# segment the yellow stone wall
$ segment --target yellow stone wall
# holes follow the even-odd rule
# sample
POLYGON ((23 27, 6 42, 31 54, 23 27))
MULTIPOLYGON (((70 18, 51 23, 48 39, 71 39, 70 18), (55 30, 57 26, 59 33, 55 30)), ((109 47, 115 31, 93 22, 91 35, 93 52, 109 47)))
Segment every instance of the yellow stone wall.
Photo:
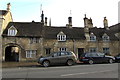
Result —
MULTIPOLYGON (((2 53, 2 51, 3 49, 1 44, 3 43, 2 40, 2 36, 1 36, 6 27, 7 27, 8 23, 13 21, 11 12, 9 11, 8 10, 7 14, 3 15, 1 15, 2 19, 0 19, 0 55, 2 56, 3 51, 2 53)), ((0 60, 2 60, 2 57, 0 57, 0 60)))
POLYGON ((8 23, 13 21, 11 12, 9 10, 6 15, 3 16, 4 20, 3 18, 2 25, 2 31, 7 27, 8 23))

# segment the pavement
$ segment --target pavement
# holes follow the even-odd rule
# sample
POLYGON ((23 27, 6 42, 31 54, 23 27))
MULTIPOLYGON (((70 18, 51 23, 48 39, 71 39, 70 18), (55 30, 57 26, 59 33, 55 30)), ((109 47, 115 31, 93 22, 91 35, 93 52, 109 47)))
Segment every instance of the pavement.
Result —
MULTIPOLYGON (((41 65, 36 62, 2 62, 2 68, 8 68, 21 67, 30 67, 39 66, 41 65)), ((77 60, 77 64, 82 62, 78 61, 77 60)))
POLYGON ((37 66, 41 65, 36 62, 2 62, 2 68, 8 68, 21 67, 28 67, 31 66, 29 67, 33 66, 37 66))

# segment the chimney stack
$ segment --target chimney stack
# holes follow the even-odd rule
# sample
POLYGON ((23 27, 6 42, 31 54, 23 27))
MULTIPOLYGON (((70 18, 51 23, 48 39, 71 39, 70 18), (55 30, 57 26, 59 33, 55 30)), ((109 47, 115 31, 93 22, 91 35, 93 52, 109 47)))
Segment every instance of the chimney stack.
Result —
POLYGON ((45 17, 45 26, 47 26, 47 17, 45 17))
POLYGON ((93 28, 93 25, 91 17, 90 16, 89 23, 89 28, 93 28))
POLYGON ((7 5, 7 11, 10 11, 10 8, 11 6, 9 2, 7 5))
POLYGON ((84 27, 87 28, 93 28, 93 25, 91 17, 89 20, 86 16, 86 15, 85 13, 84 23, 84 27))
POLYGON ((106 17, 104 17, 103 24, 104 24, 104 28, 108 28, 108 19, 107 21, 106 17))
POLYGON ((84 22, 84 26, 85 28, 88 27, 88 18, 86 17, 86 13, 85 15, 84 22))
POLYGON ((71 28, 72 28, 72 17, 68 17, 68 27, 71 28))
POLYGON ((41 19, 41 23, 45 24, 44 23, 44 14, 42 10, 41 19))

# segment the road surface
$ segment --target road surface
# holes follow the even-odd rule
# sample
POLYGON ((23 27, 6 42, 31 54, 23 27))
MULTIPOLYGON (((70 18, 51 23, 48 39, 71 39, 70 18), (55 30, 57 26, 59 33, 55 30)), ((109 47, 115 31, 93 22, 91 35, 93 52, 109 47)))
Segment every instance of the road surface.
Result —
POLYGON ((39 66, 34 67, 36 66, 32 67, 26 67, 10 68, 3 68, 2 71, 2 78, 118 78, 118 63, 114 63, 112 64, 92 64, 94 65, 86 64, 80 64, 72 66, 60 66, 44 67, 39 66))

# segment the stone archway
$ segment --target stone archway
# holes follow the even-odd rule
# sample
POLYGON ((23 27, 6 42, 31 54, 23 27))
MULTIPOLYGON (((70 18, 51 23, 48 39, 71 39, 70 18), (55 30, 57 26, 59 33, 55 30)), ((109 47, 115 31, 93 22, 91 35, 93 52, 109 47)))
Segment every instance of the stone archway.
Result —
POLYGON ((16 45, 10 45, 6 47, 5 50, 5 61, 10 62, 11 61, 15 62, 19 62, 20 50, 20 48, 16 45))

